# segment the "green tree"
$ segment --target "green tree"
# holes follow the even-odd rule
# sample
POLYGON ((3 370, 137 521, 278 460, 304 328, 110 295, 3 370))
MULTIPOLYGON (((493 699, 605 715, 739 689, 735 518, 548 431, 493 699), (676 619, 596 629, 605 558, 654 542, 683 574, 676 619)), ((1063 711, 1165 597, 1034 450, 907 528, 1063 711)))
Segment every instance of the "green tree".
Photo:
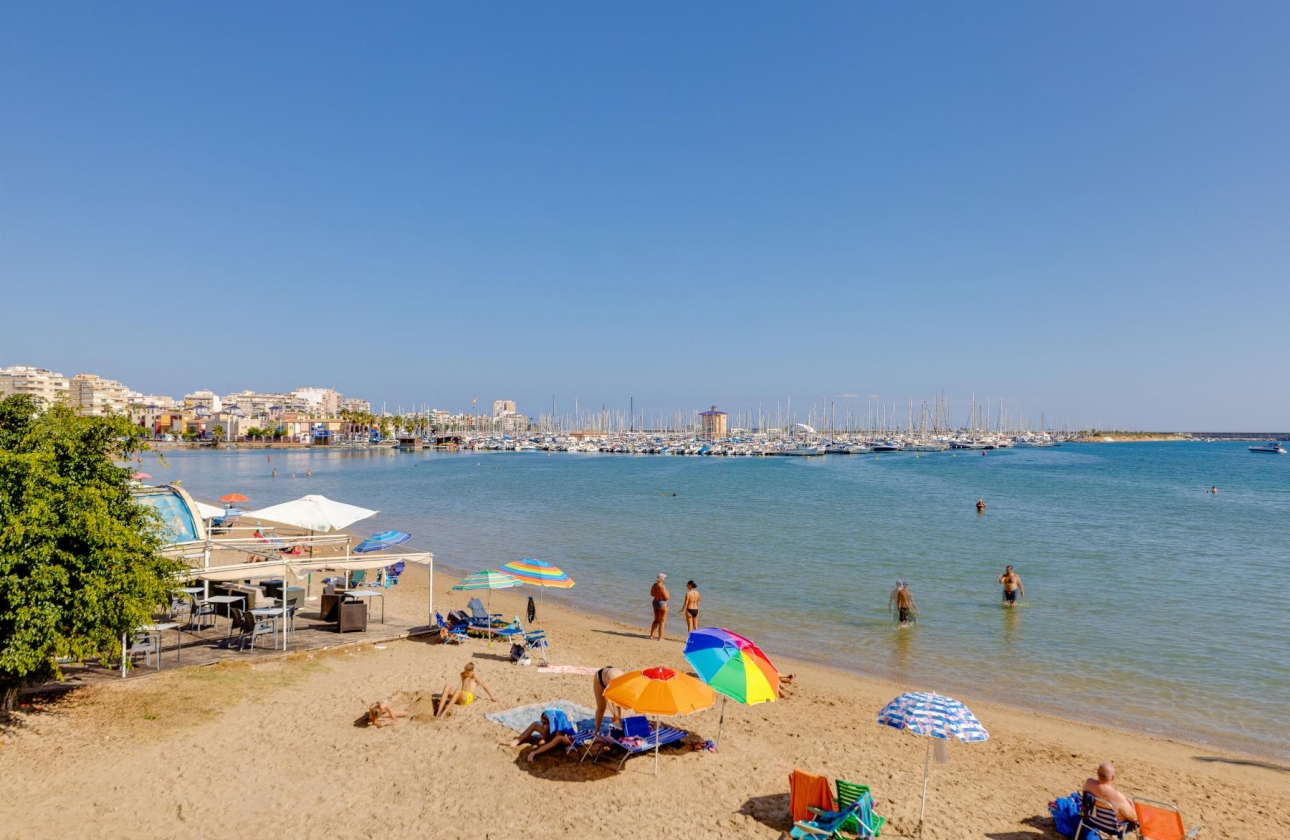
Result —
POLYGON ((165 601, 180 564, 158 554, 162 544, 158 517, 131 497, 130 468, 114 464, 145 448, 143 432, 124 416, 82 417, 61 404, 42 412, 29 397, 15 396, 0 400, 0 713, 9 713, 21 687, 61 678, 58 659, 109 658, 119 653, 121 636, 148 622, 154 609, 165 601))

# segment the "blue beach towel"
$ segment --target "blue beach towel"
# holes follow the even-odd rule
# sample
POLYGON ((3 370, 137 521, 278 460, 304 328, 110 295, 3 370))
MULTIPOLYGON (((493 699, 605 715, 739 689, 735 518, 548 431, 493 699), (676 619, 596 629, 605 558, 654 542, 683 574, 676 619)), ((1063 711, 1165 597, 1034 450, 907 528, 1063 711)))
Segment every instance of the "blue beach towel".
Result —
POLYGON ((546 717, 552 733, 562 733, 570 735, 575 735, 575 730, 569 719, 565 713, 559 709, 546 709, 542 714, 546 717))

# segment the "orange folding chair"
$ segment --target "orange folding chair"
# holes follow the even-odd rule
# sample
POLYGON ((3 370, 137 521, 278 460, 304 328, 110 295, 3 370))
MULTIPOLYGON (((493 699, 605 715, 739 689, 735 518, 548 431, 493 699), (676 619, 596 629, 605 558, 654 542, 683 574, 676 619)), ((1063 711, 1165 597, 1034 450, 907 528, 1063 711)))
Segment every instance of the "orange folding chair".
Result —
POLYGON ((1195 827, 1189 833, 1185 831, 1181 814, 1176 806, 1171 803, 1142 798, 1134 798, 1134 806, 1139 826, 1138 833, 1140 840, 1190 840, 1196 836, 1200 830, 1200 826, 1195 827))

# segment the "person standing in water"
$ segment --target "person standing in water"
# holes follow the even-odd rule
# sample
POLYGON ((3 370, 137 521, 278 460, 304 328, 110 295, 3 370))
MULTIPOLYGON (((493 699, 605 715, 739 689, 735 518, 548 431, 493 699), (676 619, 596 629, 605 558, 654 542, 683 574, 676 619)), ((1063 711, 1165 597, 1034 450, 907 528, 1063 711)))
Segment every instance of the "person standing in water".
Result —
POLYGON ((649 635, 650 639, 655 639, 654 633, 657 628, 658 634, 657 638, 660 642, 663 638, 668 609, 669 594, 664 583, 667 574, 659 573, 650 591, 654 616, 649 635))
POLYGON ((983 513, 986 508, 986 503, 984 503, 983 499, 978 499, 976 505, 976 509, 978 513, 983 513))
POLYGON ((899 625, 903 627, 915 623, 917 619, 917 609, 912 594, 904 581, 898 581, 896 589, 889 596, 889 610, 894 610, 899 625))
POLYGON ((997 578, 1003 587, 1002 601, 1005 607, 1011 607, 1016 605, 1018 598, 1024 596, 1024 586, 1021 579, 1012 566, 1008 565, 1003 573, 997 578))

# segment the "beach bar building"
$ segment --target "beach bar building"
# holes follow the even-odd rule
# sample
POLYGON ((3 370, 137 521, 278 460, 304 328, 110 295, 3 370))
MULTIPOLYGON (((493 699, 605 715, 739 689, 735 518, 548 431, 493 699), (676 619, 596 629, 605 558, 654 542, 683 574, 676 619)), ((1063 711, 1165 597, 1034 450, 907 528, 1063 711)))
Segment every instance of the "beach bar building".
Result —
POLYGON ((709 440, 723 439, 728 436, 727 419, 727 414, 713 405, 710 410, 700 413, 701 427, 701 434, 704 439, 709 440))

